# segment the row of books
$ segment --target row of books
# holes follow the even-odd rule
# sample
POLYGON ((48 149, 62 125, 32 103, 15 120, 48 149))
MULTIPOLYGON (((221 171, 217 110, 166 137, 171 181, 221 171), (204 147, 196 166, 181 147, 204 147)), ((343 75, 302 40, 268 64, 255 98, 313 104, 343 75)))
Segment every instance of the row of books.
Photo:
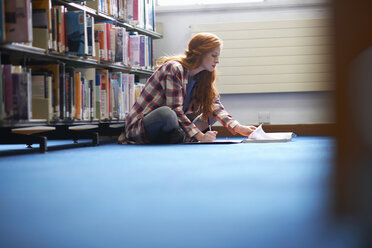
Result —
POLYGON ((141 84, 135 83, 135 78, 134 74, 118 72, 111 72, 105 69, 87 68, 75 68, 67 66, 62 63, 55 64, 22 66, 5 64, 0 66, 0 120, 20 120, 43 119, 48 121, 61 120, 124 120, 143 87, 141 84))
MULTIPOLYGON (((51 0, 2 0, 0 3, 0 40, 15 41, 21 36, 22 38, 20 42, 30 42, 30 37, 32 37, 32 26, 30 22, 32 12, 35 12, 38 16, 38 25, 47 26, 51 35, 52 29, 52 17, 58 17, 56 22, 61 22, 61 12, 63 13, 63 8, 58 7, 57 10, 52 6, 51 0), (19 33, 19 27, 14 32, 13 29, 17 26, 21 26, 25 31, 27 26, 27 32, 19 33), (15 40, 13 36, 17 36, 15 40)), ((117 19, 137 26, 148 30, 155 31, 155 0, 92 0, 88 1, 83 1, 86 5, 98 11, 112 16, 117 19)))
POLYGON ((124 27, 117 27, 109 22, 95 22, 94 26, 95 38, 95 56, 92 57, 97 60, 113 62, 132 67, 139 67, 145 69, 153 70, 155 65, 154 60, 154 42, 150 37, 133 32, 127 32, 124 27))
POLYGON ((102 13, 112 16, 117 19, 148 30, 155 31, 155 0, 96 0, 92 1, 86 2, 86 5, 102 13))
POLYGON ((133 32, 129 32, 123 27, 116 26, 113 21, 97 21, 83 10, 73 11, 68 11, 65 6, 52 6, 50 0, 33 0, 31 6, 31 0, 6 0, 1 2, 0 6, 1 10, 0 27, 0 41, 11 42, 20 42, 29 44, 36 47, 42 48, 48 51, 53 51, 58 53, 89 57, 99 60, 112 62, 127 66, 138 67, 150 70, 154 68, 153 41, 150 37, 133 32))

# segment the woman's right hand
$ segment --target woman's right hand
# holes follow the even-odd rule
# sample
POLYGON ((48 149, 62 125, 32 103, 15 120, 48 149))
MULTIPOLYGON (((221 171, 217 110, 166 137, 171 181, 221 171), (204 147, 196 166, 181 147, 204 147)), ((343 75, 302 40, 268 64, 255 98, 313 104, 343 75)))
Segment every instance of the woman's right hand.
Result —
POLYGON ((201 132, 196 135, 196 139, 201 142, 212 142, 216 140, 216 136, 218 132, 216 131, 207 131, 205 134, 201 133, 201 132))

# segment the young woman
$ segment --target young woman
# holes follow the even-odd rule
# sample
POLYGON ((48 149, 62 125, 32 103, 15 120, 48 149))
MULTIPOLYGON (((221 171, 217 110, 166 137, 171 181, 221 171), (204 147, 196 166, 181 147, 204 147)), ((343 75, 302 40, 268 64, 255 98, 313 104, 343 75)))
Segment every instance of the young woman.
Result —
POLYGON ((247 137, 256 127, 242 125, 228 114, 221 103, 215 85, 215 68, 218 63, 221 50, 222 42, 216 35, 208 33, 199 33, 192 37, 188 44, 188 48, 185 52, 185 56, 164 57, 160 66, 149 79, 126 119, 126 128, 119 138, 119 143, 133 143, 137 144, 150 143, 181 143, 185 141, 212 141, 216 139, 217 132, 209 128, 217 120, 233 134, 238 133, 247 137))

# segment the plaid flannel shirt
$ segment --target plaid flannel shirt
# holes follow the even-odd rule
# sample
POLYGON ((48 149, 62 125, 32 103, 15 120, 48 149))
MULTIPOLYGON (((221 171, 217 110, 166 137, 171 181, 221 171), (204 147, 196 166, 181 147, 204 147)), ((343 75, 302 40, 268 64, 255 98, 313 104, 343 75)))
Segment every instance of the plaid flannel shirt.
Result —
MULTIPOLYGON (((145 131, 143 121, 144 116, 145 116, 155 109, 162 106, 167 106, 176 112, 180 126, 190 138, 192 137, 200 131, 185 115, 195 112, 192 107, 193 103, 193 99, 191 99, 189 106, 184 113, 183 108, 183 104, 186 97, 186 88, 188 81, 189 71, 176 61, 169 61, 158 68, 148 80, 140 95, 132 107, 130 112, 126 119, 126 125, 125 142, 138 143, 148 143, 145 136, 145 131)), ((232 133, 235 134, 234 127, 239 123, 226 112, 219 99, 217 98, 214 104, 214 109, 213 116, 232 133)))

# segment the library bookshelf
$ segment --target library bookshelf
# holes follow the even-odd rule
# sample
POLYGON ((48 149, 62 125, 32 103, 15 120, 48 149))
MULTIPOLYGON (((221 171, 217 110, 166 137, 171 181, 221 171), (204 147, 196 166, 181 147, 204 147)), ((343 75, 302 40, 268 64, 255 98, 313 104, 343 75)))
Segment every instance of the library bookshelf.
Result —
POLYGON ((163 38, 155 29, 155 0, 107 0, 85 1, 51 0, 19 0, 17 6, 13 0, 4 0, 0 7, 0 118, 0 144, 25 144, 30 147, 34 144, 40 144, 40 152, 47 152, 47 140, 62 139, 70 139, 77 143, 79 139, 91 139, 93 145, 99 145, 99 136, 117 136, 125 126, 125 117, 143 86, 142 82, 152 75, 154 69, 153 40, 163 38))

